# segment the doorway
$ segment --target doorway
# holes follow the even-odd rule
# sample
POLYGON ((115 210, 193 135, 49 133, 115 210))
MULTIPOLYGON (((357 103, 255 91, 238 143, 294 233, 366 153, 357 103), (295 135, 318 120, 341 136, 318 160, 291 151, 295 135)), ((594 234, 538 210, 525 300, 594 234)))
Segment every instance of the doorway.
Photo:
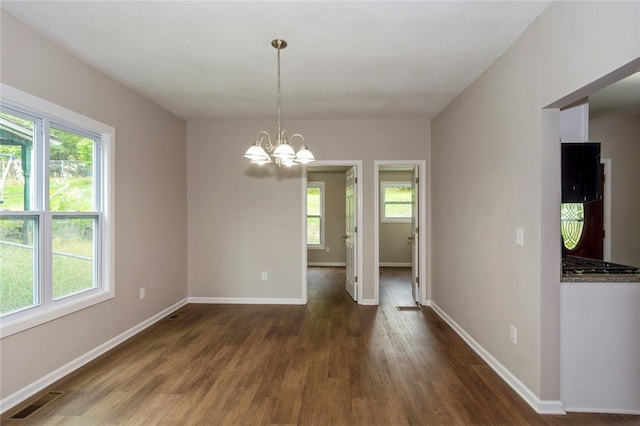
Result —
POLYGON ((374 235, 375 249, 375 304, 390 303, 401 305, 418 304, 427 305, 426 236, 426 162, 422 160, 409 160, 407 161, 376 161, 374 174, 375 178, 375 230, 374 235), (385 288, 381 289, 383 283, 385 288))
POLYGON ((305 168, 303 174, 303 215, 302 219, 303 229, 303 269, 302 291, 304 303, 308 300, 307 275, 308 267, 324 267, 343 268, 345 279, 344 288, 349 297, 361 304, 363 299, 362 271, 362 191, 358 189, 362 181, 362 161, 339 161, 323 160, 305 168))

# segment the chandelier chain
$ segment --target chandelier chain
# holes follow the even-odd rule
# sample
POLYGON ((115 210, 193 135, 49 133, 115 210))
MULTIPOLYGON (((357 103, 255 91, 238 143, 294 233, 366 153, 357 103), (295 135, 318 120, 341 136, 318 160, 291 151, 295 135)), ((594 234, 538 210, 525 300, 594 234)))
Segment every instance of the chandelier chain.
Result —
POLYGON ((279 42, 277 49, 277 131, 276 140, 280 140, 281 136, 281 77, 280 58, 281 48, 279 42))

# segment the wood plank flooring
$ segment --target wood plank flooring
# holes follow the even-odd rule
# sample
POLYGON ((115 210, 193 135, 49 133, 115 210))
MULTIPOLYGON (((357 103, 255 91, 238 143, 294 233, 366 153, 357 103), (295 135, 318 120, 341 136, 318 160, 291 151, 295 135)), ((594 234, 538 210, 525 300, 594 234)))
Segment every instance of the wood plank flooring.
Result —
POLYGON ((640 423, 638 416, 579 414, 563 416, 539 416, 524 402, 429 308, 418 311, 397 311, 395 305, 411 303, 402 289, 402 271, 382 272, 381 306, 360 306, 350 300, 344 289, 344 270, 339 268, 309 268, 309 304, 304 306, 224 305, 188 305, 44 391, 63 391, 63 395, 23 420, 8 419, 26 403, 3 415, 3 425, 221 425, 227 424, 376 425, 628 425, 640 423))

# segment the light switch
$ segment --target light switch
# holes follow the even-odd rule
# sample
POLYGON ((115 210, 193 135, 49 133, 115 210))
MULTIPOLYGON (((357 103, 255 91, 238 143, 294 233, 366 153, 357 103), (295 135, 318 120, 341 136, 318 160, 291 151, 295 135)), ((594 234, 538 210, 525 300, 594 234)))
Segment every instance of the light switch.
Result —
POLYGON ((524 232, 522 228, 517 228, 516 231, 516 245, 521 247, 524 246, 524 239, 523 232, 524 232))

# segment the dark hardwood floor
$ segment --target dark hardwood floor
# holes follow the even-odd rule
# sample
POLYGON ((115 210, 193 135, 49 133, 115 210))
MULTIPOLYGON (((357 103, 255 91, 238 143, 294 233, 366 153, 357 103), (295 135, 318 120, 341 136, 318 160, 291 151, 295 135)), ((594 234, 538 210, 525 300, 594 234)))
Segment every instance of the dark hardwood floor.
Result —
POLYGON ((339 268, 309 268, 309 304, 304 306, 226 305, 188 305, 44 391, 62 391, 62 395, 23 420, 8 419, 28 403, 9 411, 2 419, 6 425, 210 425, 233 424, 396 425, 558 425, 639 424, 640 417, 618 415, 572 414, 565 416, 539 416, 523 401, 429 308, 416 311, 398 311, 395 306, 408 303, 400 295, 400 278, 388 278, 401 271, 389 271, 389 276, 383 274, 380 306, 359 306, 351 300, 344 289, 344 270, 339 268), (397 281, 397 291, 392 291, 390 281, 397 281))
POLYGON ((417 306, 414 300, 411 289, 411 268, 399 267, 380 267, 380 299, 379 303, 382 305, 407 306, 417 306))

